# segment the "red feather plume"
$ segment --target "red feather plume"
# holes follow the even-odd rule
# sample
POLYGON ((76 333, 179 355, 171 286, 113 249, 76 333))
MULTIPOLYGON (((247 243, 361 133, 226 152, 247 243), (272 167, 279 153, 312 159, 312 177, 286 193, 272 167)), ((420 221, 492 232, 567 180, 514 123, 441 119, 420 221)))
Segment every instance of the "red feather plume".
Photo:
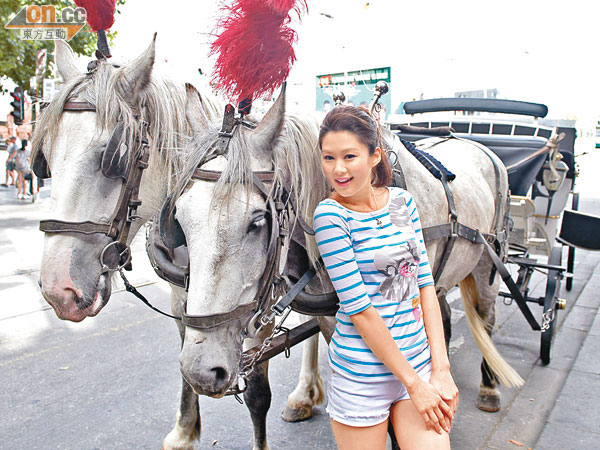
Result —
POLYGON ((302 10, 307 10, 306 1, 302 0, 297 5, 295 0, 235 0, 233 4, 222 9, 229 15, 220 20, 217 26, 221 31, 211 46, 210 55, 217 55, 213 79, 214 87, 226 95, 239 101, 246 99, 253 100, 266 93, 270 94, 284 82, 296 58, 293 47, 297 39, 296 32, 288 26, 291 20, 290 12, 293 8, 300 18, 302 10))
POLYGON ((85 8, 87 13, 86 18, 87 22, 93 31, 96 32, 100 30, 109 30, 114 22, 114 16, 116 0, 74 0, 77 6, 85 8))

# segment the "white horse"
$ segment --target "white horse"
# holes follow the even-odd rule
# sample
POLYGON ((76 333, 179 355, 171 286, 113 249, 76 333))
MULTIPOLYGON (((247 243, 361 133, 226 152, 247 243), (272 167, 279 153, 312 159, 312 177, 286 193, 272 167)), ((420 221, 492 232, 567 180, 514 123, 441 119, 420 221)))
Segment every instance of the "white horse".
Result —
MULTIPOLYGON (((196 92, 188 90, 188 116, 194 131, 194 156, 175 190, 173 220, 183 232, 188 243, 190 276, 187 309, 188 315, 228 315, 252 305, 268 262, 267 257, 271 233, 274 229, 268 201, 253 181, 253 172, 275 171, 271 194, 283 185, 298 205, 290 210, 290 232, 285 239, 282 262, 297 263, 285 253, 291 246, 290 236, 299 234, 294 210, 309 218, 317 203, 329 193, 320 167, 320 153, 317 147, 317 126, 297 117, 284 117, 285 95, 281 95, 255 130, 242 126, 235 127, 226 156, 212 157, 219 128, 202 111, 202 101, 196 92), (218 181, 204 179, 188 182, 199 163, 203 169, 222 173, 218 181)), ((494 233, 502 227, 508 191, 506 171, 496 157, 470 141, 450 139, 430 141, 431 151, 458 176, 452 183, 458 217, 463 224, 486 233, 494 233)), ((482 247, 460 239, 456 244, 437 287, 446 322, 449 326, 449 309, 445 299, 446 292, 460 281, 469 322, 486 361, 488 387, 479 396, 498 398, 495 375, 509 386, 523 383, 518 374, 501 358, 488 335, 484 321, 490 330, 493 323, 493 304, 497 294, 499 278, 490 286, 491 261, 482 247)), ((236 382, 241 366, 242 348, 259 344, 271 330, 265 328, 253 339, 244 339, 254 312, 247 312, 205 329, 187 328, 180 358, 183 376, 197 393, 219 397, 236 382)), ((442 185, 390 134, 387 139, 405 174, 407 185, 417 202, 424 227, 448 222, 448 205, 442 185)), ((245 396, 254 425, 254 450, 267 449, 266 415, 271 399, 268 381, 268 361, 256 367, 250 376, 245 396)), ((322 273, 307 287, 312 293, 330 292, 332 288, 326 274, 322 273)), ((441 257, 442 241, 431 241, 427 247, 434 270, 441 257)), ((314 239, 307 235, 305 248, 314 263, 318 257, 314 239)), ((317 358, 313 354, 302 377, 310 373, 318 375, 317 358)), ((321 319, 321 328, 327 338, 331 336, 334 322, 330 319, 321 319)), ((313 377, 313 392, 321 394, 313 377)))
MULTIPOLYGON (((185 86, 152 75, 155 51, 154 41, 137 59, 123 67, 116 67, 105 61, 98 61, 89 73, 80 73, 75 64, 75 57, 70 47, 62 41, 56 41, 56 66, 66 83, 59 94, 43 112, 36 127, 33 143, 34 152, 42 152, 52 172, 51 218, 71 222, 105 222, 109 220, 117 204, 123 183, 123 179, 107 178, 100 169, 101 154, 119 121, 139 134, 142 123, 134 117, 137 111, 146 123, 150 155, 149 164, 142 177, 139 192, 142 203, 138 209, 129 234, 129 243, 143 224, 159 210, 182 162, 180 151, 184 141, 191 133, 185 115, 185 86), (96 111, 64 111, 65 103, 74 101, 91 103, 96 111)), ((61 319, 79 321, 98 314, 109 300, 111 289, 111 275, 101 269, 100 254, 111 239, 103 234, 49 233, 45 237, 40 283, 43 296, 61 319)), ((163 443, 163 449, 192 449, 194 440, 199 437, 200 425, 198 398, 183 379, 180 405, 175 426, 163 443)), ((206 95, 204 105, 205 113, 212 118, 221 113, 219 104, 206 95)), ((185 290, 173 286, 171 301, 175 312, 185 297, 185 290)), ((180 327, 182 339, 184 330, 180 327)))
MULTIPOLYGON (((52 174, 51 218, 71 222, 104 222, 110 219, 118 201, 123 183, 121 179, 107 178, 100 169, 101 155, 119 121, 138 133, 142 124, 133 117, 137 112, 146 123, 150 155, 147 168, 143 172, 138 197, 142 202, 131 225, 128 242, 132 240, 142 225, 158 212, 189 155, 181 151, 192 133, 185 113, 186 97, 184 85, 152 75, 155 51, 154 41, 137 59, 122 67, 117 67, 106 61, 96 61, 92 71, 83 74, 77 69, 73 52, 66 42, 56 41, 56 64, 66 84, 57 97, 46 107, 38 121, 34 137, 32 161, 41 156, 47 161, 52 174), (95 111, 65 111, 65 103, 74 101, 90 103, 95 111)), ((40 282, 43 296, 61 319, 77 321, 97 315, 109 300, 111 289, 111 276, 101 268, 100 255, 111 239, 102 234, 50 233, 45 236, 40 282)), ((200 434, 200 421, 198 397, 183 378, 180 404, 175 425, 163 442, 163 449, 192 449, 200 434)), ((213 121, 222 114, 221 103, 205 93, 202 110, 213 121)), ((186 299, 185 290, 172 285, 171 306, 173 314, 180 315, 186 299)), ((305 404, 304 398, 314 396, 304 385, 299 385, 290 397, 290 404, 305 404)), ((287 415, 288 419, 297 420, 304 417, 292 407, 287 415)), ((186 329, 177 321, 182 342, 186 329)))

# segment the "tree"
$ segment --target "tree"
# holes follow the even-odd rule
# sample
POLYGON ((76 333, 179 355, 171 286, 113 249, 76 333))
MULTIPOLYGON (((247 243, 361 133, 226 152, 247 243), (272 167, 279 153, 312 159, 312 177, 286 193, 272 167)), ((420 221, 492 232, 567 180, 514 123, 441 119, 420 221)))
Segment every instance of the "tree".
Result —
MULTIPOLYGON (((21 40, 17 31, 5 29, 4 25, 18 12, 26 5, 53 5, 59 10, 66 7, 76 7, 75 2, 66 0, 1 0, 0 5, 0 56, 0 92, 6 92, 5 79, 9 79, 26 89, 30 88, 29 83, 30 78, 35 76, 37 51, 43 48, 47 48, 48 60, 48 67, 53 64, 52 55, 54 48, 54 42, 50 40, 21 40)), ((92 32, 87 24, 74 38, 68 41, 75 53, 82 55, 92 55, 96 47, 96 34, 92 32)), ((110 44, 116 35, 116 31, 107 34, 110 44)), ((126 0, 116 0, 117 7, 124 4, 126 0)))

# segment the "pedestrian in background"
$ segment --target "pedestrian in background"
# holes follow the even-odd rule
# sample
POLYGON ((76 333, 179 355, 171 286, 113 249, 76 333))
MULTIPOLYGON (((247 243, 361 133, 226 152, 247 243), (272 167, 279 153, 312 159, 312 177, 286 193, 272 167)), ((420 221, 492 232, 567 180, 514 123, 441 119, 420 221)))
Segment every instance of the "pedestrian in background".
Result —
POLYGON ((6 162, 6 172, 5 183, 2 183, 1 186, 8 187, 9 183, 8 182, 9 176, 11 179, 10 185, 15 185, 15 175, 14 171, 15 167, 15 163, 14 159, 18 150, 18 147, 16 143, 16 136, 12 136, 8 138, 9 144, 7 148, 7 152, 8 154, 6 162))
POLYGON ((17 152, 15 158, 15 168, 17 171, 17 187, 18 193, 17 198, 21 200, 31 198, 30 194, 25 192, 26 182, 26 178, 31 173, 29 160, 30 156, 30 152, 27 148, 28 141, 24 138, 21 143, 21 148, 17 152))

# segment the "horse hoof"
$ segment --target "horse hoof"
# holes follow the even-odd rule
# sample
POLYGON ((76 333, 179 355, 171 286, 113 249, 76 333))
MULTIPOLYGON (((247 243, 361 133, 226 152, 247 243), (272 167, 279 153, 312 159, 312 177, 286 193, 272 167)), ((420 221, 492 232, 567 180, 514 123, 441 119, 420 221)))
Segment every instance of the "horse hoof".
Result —
POLYGON ((298 407, 294 408, 290 407, 286 407, 282 413, 282 417, 284 421, 291 422, 297 422, 305 420, 311 417, 312 413, 312 407, 308 405, 298 407))
POLYGON ((500 402, 500 394, 494 389, 482 389, 478 395, 476 402, 476 407, 482 411, 491 412, 495 412, 499 411, 501 407, 500 402))

